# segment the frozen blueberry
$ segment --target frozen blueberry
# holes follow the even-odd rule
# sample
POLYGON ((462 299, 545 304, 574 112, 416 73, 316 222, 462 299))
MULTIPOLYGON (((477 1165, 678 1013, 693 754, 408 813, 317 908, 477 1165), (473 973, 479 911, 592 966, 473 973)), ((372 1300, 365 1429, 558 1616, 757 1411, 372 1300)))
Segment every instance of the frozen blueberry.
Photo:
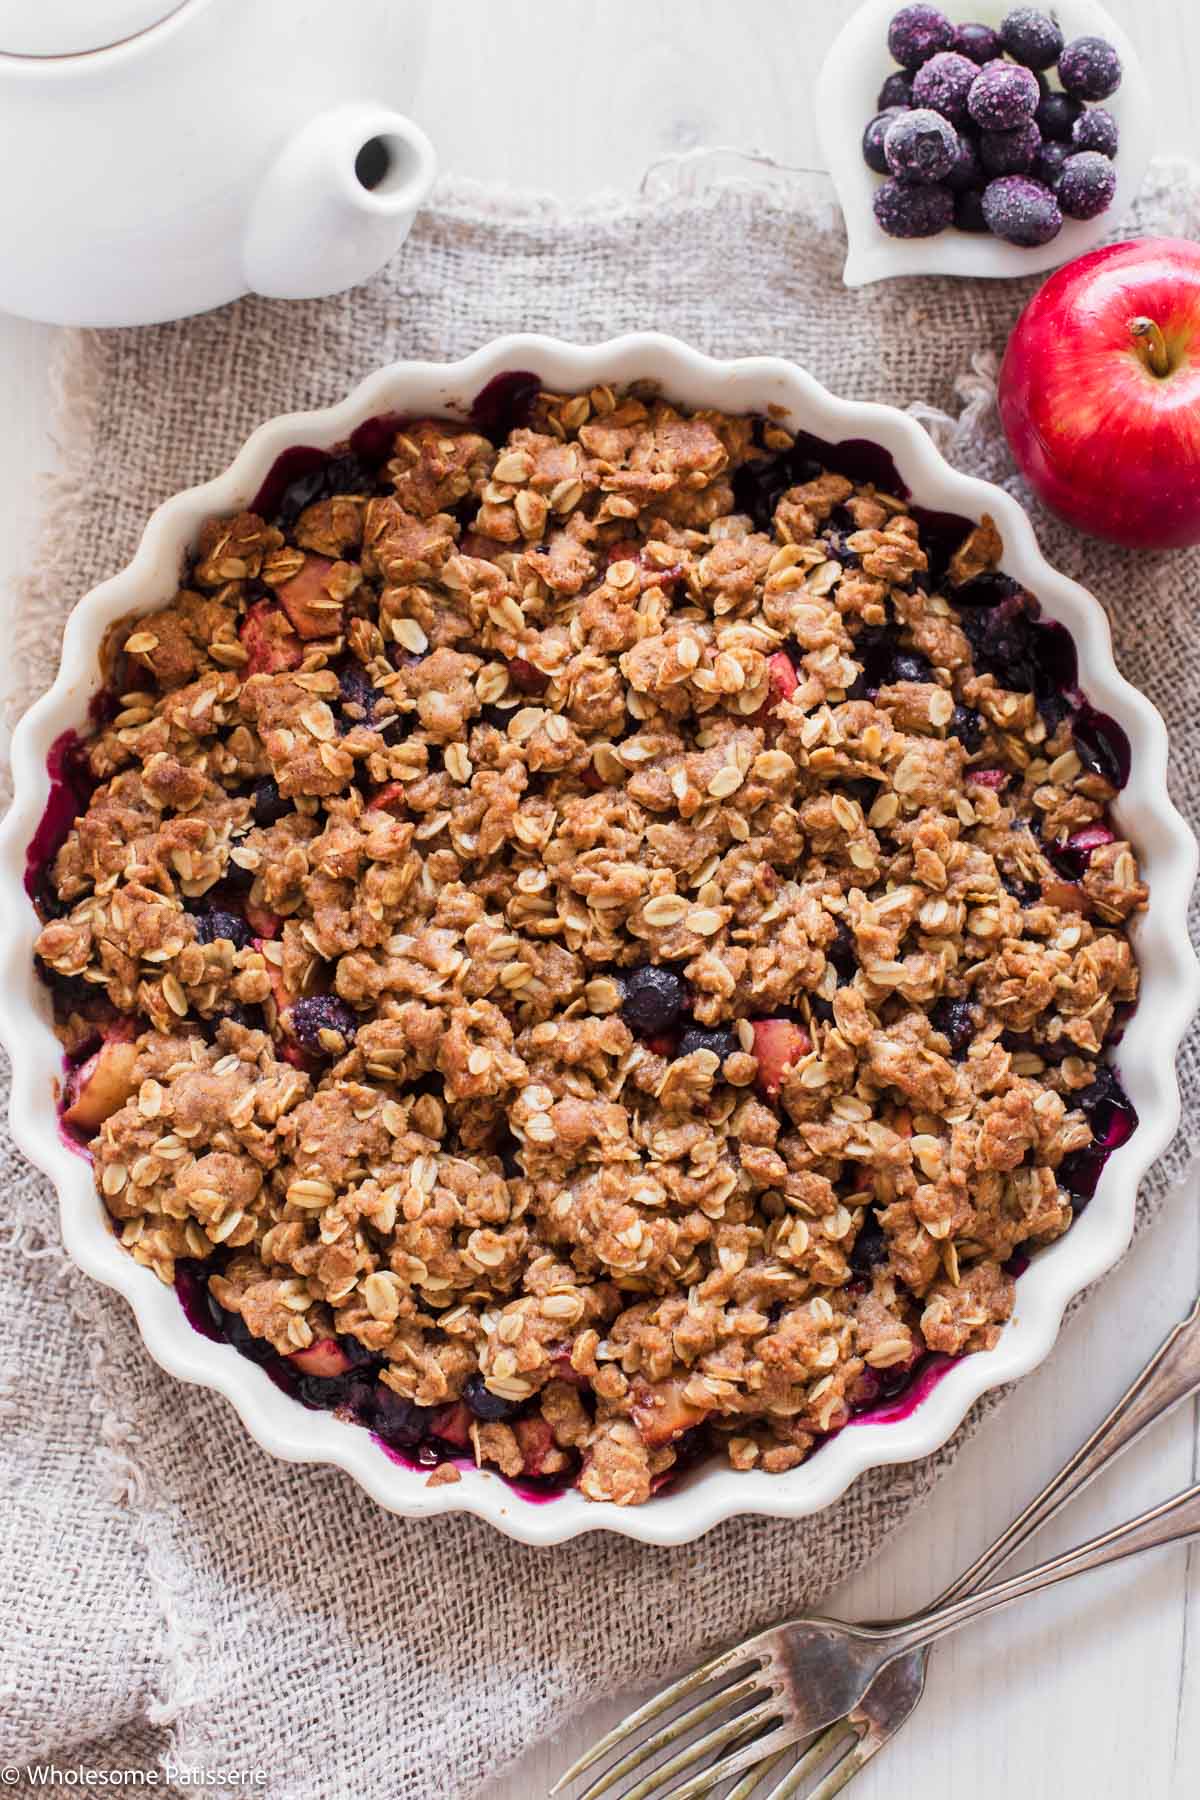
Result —
POLYGON ((1119 57, 1115 49, 1105 40, 1096 36, 1081 36, 1067 45, 1059 59, 1059 77, 1066 91, 1081 100, 1102 100, 1115 92, 1120 83, 1122 71, 1119 57))
POLYGON ((889 179, 880 186, 873 199, 873 209, 877 223, 886 234, 898 238, 918 238, 934 235, 949 226, 953 217, 953 195, 948 187, 936 184, 924 186, 889 179))
POLYGON ((989 25, 973 22, 967 22, 956 26, 951 48, 980 66, 1001 56, 1001 47, 997 33, 989 25))
POLYGON ((248 948, 253 941, 253 932, 245 918, 228 910, 213 908, 196 917, 196 938, 202 944, 208 944, 220 939, 228 940, 238 949, 248 948))
POLYGON ((1034 119, 1044 139, 1059 142, 1069 142, 1072 130, 1082 111, 1080 102, 1065 93, 1051 92, 1041 99, 1035 112, 1034 119))
POLYGON ((341 1055, 353 1040, 356 1030, 356 1016, 345 1002, 335 996, 319 995, 300 998, 292 1005, 290 1015, 291 1029, 302 1048, 314 1055, 341 1055))
POLYGON ((958 738, 967 754, 971 754, 980 748, 983 740, 983 723, 980 713, 974 709, 958 704, 954 708, 949 727, 950 734, 958 738))
POLYGON ((1063 168, 1071 154, 1070 146, 1060 142, 1049 142, 1043 144, 1039 152, 1032 171, 1034 178, 1052 190, 1056 190, 1063 168))
POLYGON ((954 35, 953 27, 941 11, 927 4, 912 4, 895 13, 888 30, 887 41, 889 51, 895 60, 908 70, 916 70, 934 54, 950 48, 954 35))
POLYGON ((984 191, 983 211, 989 230, 1004 240, 1023 247, 1039 246, 1052 240, 1061 229, 1062 215, 1053 193, 1042 184, 1025 175, 1009 175, 992 180, 984 191))
POLYGON ((960 134, 955 161, 945 179, 946 184, 956 196, 967 189, 980 187, 984 178, 974 141, 964 134, 960 134))
POLYGON ((954 224, 958 229, 974 233, 987 233, 989 229, 983 210, 983 190, 978 187, 970 187, 954 195, 954 224))
POLYGON ((884 137, 889 127, 905 109, 898 106, 892 106, 882 111, 867 124, 862 141, 862 150, 864 159, 868 166, 877 173, 887 175, 888 167, 884 152, 884 137))
POLYGON ((933 55, 916 73, 912 82, 912 98, 917 108, 931 108, 956 124, 965 117, 967 95, 979 72, 975 63, 965 56, 952 50, 933 55))
POLYGON ((877 110, 881 112, 893 107, 909 108, 912 104, 912 82, 909 74, 902 70, 896 70, 886 78, 881 87, 876 102, 877 110))
POLYGON ((975 1019, 973 1010, 969 1003, 960 999, 942 998, 930 1010, 930 1024, 949 1040, 952 1055, 957 1059, 970 1043, 975 1033, 975 1019))
POLYGON ((253 796, 253 811, 256 824, 262 826, 272 825, 293 810, 293 802, 282 797, 277 782, 268 776, 256 785, 253 796))
POLYGON ((969 92, 967 104, 970 116, 979 126, 992 130, 1011 130, 1033 116, 1041 98, 1038 82, 1030 70, 1003 60, 995 60, 979 70, 969 92))
POLYGON ((669 1030, 676 1025, 687 1004, 686 985, 680 975, 672 970, 652 964, 632 969, 624 977, 625 990, 622 1011, 625 1022, 637 1035, 650 1036, 669 1030))
POLYGON ((727 1028, 707 1029, 694 1027, 684 1031, 680 1039, 677 1054, 680 1058, 705 1049, 716 1055, 721 1063, 728 1057, 739 1051, 740 1043, 735 1031, 727 1028))
POLYGON ((979 136, 979 158, 988 176, 997 176, 1028 173, 1034 168, 1041 145, 1041 134, 1031 118, 1010 130, 985 130, 979 136))
POLYGON ((1116 170, 1108 157, 1096 151, 1084 151, 1069 156, 1064 163, 1056 190, 1057 202, 1063 214, 1071 218, 1083 220, 1095 218, 1106 210, 1112 201, 1116 186, 1116 170))
POLYGON ((890 123, 884 135, 884 151, 887 165, 892 174, 904 181, 923 184, 938 182, 948 173, 956 158, 958 137, 949 121, 930 108, 922 108, 899 114, 890 123))
POLYGON ((1053 18, 1034 7, 1022 6, 1012 9, 1003 19, 998 32, 1002 46, 1016 62, 1034 70, 1045 70, 1056 62, 1063 48, 1064 41, 1061 29, 1053 18))
POLYGON ((1118 148, 1119 136, 1117 123, 1110 111, 1097 105, 1084 111, 1075 120, 1071 133, 1071 142, 1076 150, 1097 152, 1109 158, 1115 157, 1118 148))
POLYGON ((508 1421, 520 1412, 522 1404, 493 1393, 485 1386, 483 1375, 477 1372, 467 1378, 462 1396, 472 1414, 478 1419, 488 1423, 508 1421))

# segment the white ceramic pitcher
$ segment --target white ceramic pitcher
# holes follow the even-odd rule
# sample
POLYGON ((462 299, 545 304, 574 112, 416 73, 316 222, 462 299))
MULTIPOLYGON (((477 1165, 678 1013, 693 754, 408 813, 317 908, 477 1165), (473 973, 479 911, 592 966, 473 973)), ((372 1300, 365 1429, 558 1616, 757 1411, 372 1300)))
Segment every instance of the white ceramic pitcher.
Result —
POLYGON ((41 320, 102 326, 147 323, 203 311, 250 291, 289 299, 322 295, 354 286, 379 268, 399 248, 435 175, 435 156, 425 133, 394 108, 412 92, 424 40, 427 0, 0 0, 0 236, 0 309, 41 320))

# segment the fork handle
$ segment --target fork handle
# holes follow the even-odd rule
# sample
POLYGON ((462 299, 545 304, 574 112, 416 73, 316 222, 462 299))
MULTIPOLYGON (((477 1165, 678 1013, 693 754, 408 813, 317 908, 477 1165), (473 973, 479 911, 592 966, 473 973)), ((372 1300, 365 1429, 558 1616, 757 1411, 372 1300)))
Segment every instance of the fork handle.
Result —
POLYGON ((890 1662, 895 1656, 934 1641, 982 1615, 1065 1580, 1143 1552, 1200 1535, 1200 1484, 1193 1485, 1161 1504, 1059 1556, 1007 1580, 879 1632, 890 1662))
POLYGON ((931 1612, 980 1588, 1014 1553, 1113 1460, 1178 1403, 1200 1391, 1200 1297, 1187 1315, 1175 1328, 1093 1434, 996 1541, 931 1604, 931 1612))

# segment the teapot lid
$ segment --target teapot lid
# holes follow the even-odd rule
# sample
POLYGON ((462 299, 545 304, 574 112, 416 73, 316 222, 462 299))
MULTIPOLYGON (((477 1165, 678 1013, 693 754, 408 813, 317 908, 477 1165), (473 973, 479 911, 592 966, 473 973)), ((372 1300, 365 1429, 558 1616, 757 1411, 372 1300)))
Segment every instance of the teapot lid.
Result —
POLYGON ((180 10, 187 0, 33 0, 0 0, 0 55, 51 57, 74 55, 109 47, 140 33, 180 10))

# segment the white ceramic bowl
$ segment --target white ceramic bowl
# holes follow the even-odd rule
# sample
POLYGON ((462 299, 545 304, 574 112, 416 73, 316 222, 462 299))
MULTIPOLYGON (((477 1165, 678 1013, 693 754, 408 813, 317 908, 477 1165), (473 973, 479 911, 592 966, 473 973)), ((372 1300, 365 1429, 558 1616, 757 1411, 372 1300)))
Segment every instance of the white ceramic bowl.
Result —
MULTIPOLYGON (((1100 35, 1113 44, 1122 59, 1123 79, 1116 93, 1102 103, 1117 120, 1121 140, 1115 164, 1118 180, 1112 205, 1094 221, 1065 220, 1059 235, 1039 248, 1021 248, 987 235, 948 230, 927 239, 890 239, 875 222, 872 199, 882 180, 863 161, 861 146, 863 131, 877 111, 876 101, 882 81, 897 68, 887 48, 887 27, 905 0, 867 0, 849 20, 828 51, 816 87, 816 117, 822 150, 844 214, 849 245, 843 281, 855 287, 891 276, 934 273, 979 277, 1008 277, 1033 274, 1057 266, 1089 250, 1115 229, 1131 206, 1145 174, 1153 144, 1153 102, 1142 62, 1126 32, 1095 0, 1063 0, 1052 7, 1068 42, 1081 35, 1100 35)), ((964 0, 941 8, 954 23, 974 21, 997 26, 1010 7, 1010 0, 964 0)), ((1046 71, 1057 86, 1055 70, 1046 71)))
POLYGON ((151 517, 134 561, 79 602, 67 624, 60 675, 19 725, 12 746, 17 799, 0 835, 0 914, 8 924, 0 957, 0 1035, 14 1063, 11 1123, 18 1144, 57 1185, 64 1243, 79 1268, 127 1297, 149 1351, 171 1374, 225 1394, 262 1447, 288 1460, 337 1463, 385 1507, 408 1516, 468 1510, 528 1544, 557 1542, 588 1530, 609 1529, 655 1545, 685 1543, 737 1512, 798 1518, 830 1505, 864 1469, 921 1458, 946 1441, 979 1395, 1030 1371, 1051 1350, 1067 1300, 1114 1265, 1130 1239, 1138 1179, 1171 1138, 1180 1114, 1173 1056, 1200 995, 1200 975, 1188 941, 1185 911, 1197 864, 1196 843, 1166 796, 1166 731, 1158 712, 1114 669, 1106 617, 1096 599, 1045 563, 1024 512, 1006 492, 951 470, 917 422, 891 407, 838 400, 798 367, 772 357, 718 363, 667 337, 645 333, 584 349, 532 335, 502 339, 456 364, 402 363, 373 374, 338 406, 276 418, 257 429, 226 472, 165 502, 151 517), (1104 1170, 1095 1199, 1069 1234, 1038 1255, 1018 1284, 1015 1312, 995 1351, 958 1361, 906 1419, 849 1426, 800 1468, 779 1476, 702 1465, 672 1490, 632 1510, 588 1502, 573 1490, 543 1505, 520 1498, 494 1473, 468 1470, 457 1484, 428 1489, 424 1475, 393 1463, 362 1428, 301 1407, 278 1390, 259 1367, 189 1328, 175 1293, 118 1246, 93 1187, 89 1164, 60 1137, 55 1101, 63 1067, 46 991, 35 975, 31 956, 38 925, 22 884, 25 854, 49 795, 47 753, 60 732, 85 726, 89 699, 100 684, 98 650, 109 623, 167 602, 204 518, 247 506, 279 453, 296 444, 332 447, 367 417, 390 412, 462 415, 492 376, 514 368, 532 370, 554 391, 652 378, 678 402, 743 413, 780 407, 791 422, 829 441, 865 437, 889 450, 916 502, 976 518, 989 511, 1004 535, 1003 567, 1041 598, 1046 615, 1068 627, 1077 645, 1081 685, 1094 704, 1125 727, 1132 751, 1132 776, 1113 811, 1140 851, 1152 901, 1135 929, 1144 996, 1120 1046, 1120 1071, 1142 1122, 1104 1170))

